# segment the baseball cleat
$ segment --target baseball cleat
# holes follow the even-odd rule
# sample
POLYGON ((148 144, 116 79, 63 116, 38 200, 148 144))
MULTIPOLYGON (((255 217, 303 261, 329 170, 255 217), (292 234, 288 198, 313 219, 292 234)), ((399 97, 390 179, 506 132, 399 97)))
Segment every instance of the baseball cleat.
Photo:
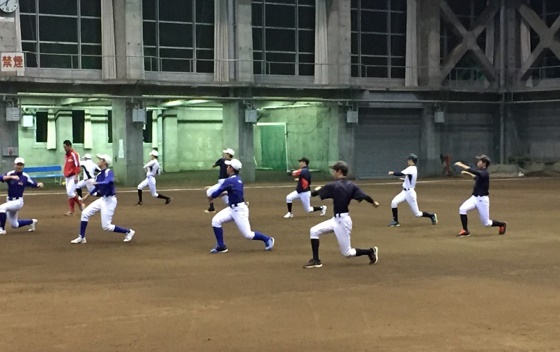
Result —
POLYGON ((211 254, 226 253, 228 252, 228 248, 225 246, 216 246, 216 247, 210 250, 210 252, 211 254))
POLYGON ((465 230, 461 230, 457 236, 455 237, 470 237, 471 233, 470 232, 465 230))
POLYGON ((289 212, 285 214, 284 217, 285 219, 292 218, 294 217, 293 213, 289 212))
POLYGON ((370 248, 372 253, 368 254, 370 260, 369 264, 377 264, 377 263, 379 259, 379 252, 378 247, 372 247, 374 248, 370 248))
POLYGON ((84 237, 78 236, 78 237, 70 242, 70 243, 75 244, 86 244, 87 242, 86 238, 84 237))
POLYGON ((400 223, 397 221, 393 220, 388 226, 389 227, 400 227, 400 223))
POLYGON ((327 211, 327 206, 323 205, 324 206, 321 206, 320 216, 325 216, 325 215, 327 211))
POLYGON ((173 198, 168 198, 167 200, 166 198, 165 205, 166 205, 171 203, 172 199, 173 198))
POLYGON ((30 229, 29 227, 28 232, 34 232, 36 230, 36 226, 38 222, 38 220, 36 219, 32 219, 32 224, 30 224, 30 229))
POLYGON ((140 202, 137 202, 136 206, 139 206, 143 205, 143 202, 139 201, 140 202))
POLYGON ((4 229, 0 228, 0 235, 5 235, 7 233, 4 229))
POLYGON ((207 209, 203 211, 206 213, 216 213, 216 210, 214 209, 210 210, 212 209, 207 209))
POLYGON ((131 229, 130 229, 128 233, 126 233, 126 235, 123 241, 124 242, 130 242, 134 236, 135 235, 135 231, 131 229))
POLYGON ((273 237, 269 237, 271 238, 266 242, 266 245, 265 250, 267 251, 271 251, 273 248, 275 244, 275 239, 273 237))
POLYGON ((73 216, 74 214, 74 212, 70 211, 67 212, 63 215, 68 216, 73 216))
POLYGON ((499 229, 499 235, 504 235, 506 232, 507 224, 508 223, 504 222, 504 226, 500 226, 499 229))
POLYGON ((432 225, 436 225, 438 222, 437 214, 434 213, 432 218, 431 219, 432 225))
POLYGON ((322 267, 322 263, 320 260, 310 259, 307 264, 306 264, 302 267, 307 269, 311 268, 320 268, 322 267))

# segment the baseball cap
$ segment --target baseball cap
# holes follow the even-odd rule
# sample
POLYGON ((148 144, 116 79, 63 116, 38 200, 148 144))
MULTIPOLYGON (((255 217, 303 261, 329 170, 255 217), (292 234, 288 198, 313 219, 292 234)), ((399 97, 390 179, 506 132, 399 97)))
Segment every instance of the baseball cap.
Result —
POLYGON ((225 163, 226 165, 230 165, 233 168, 238 171, 242 168, 242 163, 237 159, 233 159, 229 160, 226 160, 225 163))
POLYGON ((336 171, 342 171, 344 175, 345 174, 348 172, 348 165, 346 162, 342 161, 339 161, 334 164, 328 167, 336 171))
POLYGON ((479 160, 481 160, 487 163, 488 166, 491 162, 491 160, 487 155, 483 154, 479 156, 477 156, 475 157, 479 160))
POLYGON ((302 162, 304 162, 308 165, 310 161, 308 161, 310 160, 304 157, 303 157, 297 161, 302 162))
POLYGON ((224 150, 223 149, 223 153, 226 153, 232 155, 232 156, 236 154, 235 153, 233 149, 229 148, 228 148, 224 150))
POLYGON ((407 160, 411 160, 415 163, 417 162, 418 158, 418 156, 416 154, 412 153, 410 153, 407 158, 407 160))
POLYGON ((91 154, 87 153, 82 157, 85 159, 91 159, 92 158, 91 154))
POLYGON ((107 163, 108 167, 109 166, 111 165, 112 157, 106 154, 96 154, 97 158, 103 160, 107 163))
POLYGON ((158 151, 154 150, 153 149, 150 153, 151 157, 152 156, 158 157, 159 155, 158 151))
POLYGON ((22 157, 18 157, 14 160, 14 164, 25 164, 25 162, 23 158, 22 157))

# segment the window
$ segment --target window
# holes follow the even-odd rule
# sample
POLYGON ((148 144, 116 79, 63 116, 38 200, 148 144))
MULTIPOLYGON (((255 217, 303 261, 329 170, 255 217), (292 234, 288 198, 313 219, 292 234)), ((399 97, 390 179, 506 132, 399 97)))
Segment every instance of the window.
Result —
POLYGON ((406 35, 407 16, 406 11, 406 0, 352 0, 351 5, 351 68, 352 77, 405 78, 406 35))
POLYGON ((253 47, 254 74, 263 74, 294 75, 310 76, 314 75, 315 29, 315 2, 308 0, 293 0, 289 1, 271 0, 252 0, 253 47))
POLYGON ((20 0, 22 47, 26 55, 26 65, 30 67, 86 69, 101 69, 102 62, 101 35, 101 0, 20 0))
POLYGON ((113 143, 113 137, 112 118, 112 111, 110 110, 108 111, 107 122, 107 131, 108 143, 113 143))
POLYGON ((153 110, 152 112, 151 110, 146 112, 146 124, 144 125, 143 134, 143 142, 146 143, 152 143, 153 120, 153 110))
POLYGON ((213 73, 214 64, 214 1, 204 0, 142 0, 143 6, 143 25, 145 68, 148 71, 196 72, 213 73))
POLYGON ((35 117, 35 125, 36 127, 35 132, 35 136, 36 142, 41 143, 47 142, 48 130, 48 112, 36 112, 35 117))
POLYGON ((84 138, 85 116, 85 111, 81 110, 72 110, 72 143, 76 144, 77 143, 84 143, 84 138))
MULTIPOLYGON (((532 77, 536 79, 560 78, 560 59, 548 48, 543 51, 541 59, 536 61, 532 68, 532 77)), ((550 28, 554 22, 560 15, 560 3, 556 0, 530 0, 530 6, 539 16, 545 23, 550 28)), ((536 32, 531 28, 531 49, 533 52, 540 42, 540 38, 536 32)))

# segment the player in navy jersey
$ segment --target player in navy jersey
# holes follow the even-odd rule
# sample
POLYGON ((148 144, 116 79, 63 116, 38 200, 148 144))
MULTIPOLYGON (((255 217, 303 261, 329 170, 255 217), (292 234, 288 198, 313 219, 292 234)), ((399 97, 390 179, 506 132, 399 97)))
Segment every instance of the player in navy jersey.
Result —
POLYGON ((228 178, 224 180, 220 187, 211 194, 212 199, 218 197, 224 192, 227 192, 229 199, 228 207, 222 210, 215 215, 212 220, 212 227, 218 244, 209 252, 213 254, 229 252, 223 238, 223 233, 222 224, 233 221, 235 222, 239 230, 244 237, 251 240, 258 240, 263 242, 265 246, 265 250, 269 251, 273 249, 275 242, 274 238, 265 235, 257 231, 252 231, 249 219, 249 209, 244 200, 244 187, 242 179, 239 175, 242 165, 238 159, 225 160, 227 167, 228 178))
POLYGON ((26 226, 30 226, 28 231, 31 232, 35 231, 38 220, 36 219, 24 219, 18 220, 18 212, 22 209, 24 204, 23 197, 25 187, 39 188, 43 188, 43 183, 35 183, 27 173, 23 172, 25 163, 24 159, 19 157, 14 160, 14 170, 8 172, 1 177, 0 182, 8 184, 8 195, 5 203, 0 204, 0 235, 6 234, 6 220, 8 220, 13 228, 18 228, 26 226))
POLYGON ((320 216, 325 216, 327 209, 327 207, 323 205, 318 207, 312 207, 310 203, 311 191, 311 174, 308 167, 310 161, 304 157, 298 160, 300 164, 300 169, 293 171, 289 171, 288 175, 297 177, 297 183, 296 190, 287 195, 286 200, 288 212, 283 217, 287 219, 294 216, 292 211, 293 201, 299 199, 301 202, 304 209, 307 213, 320 211, 320 216))
POLYGON ((343 256, 347 257, 368 256, 370 265, 378 263, 378 248, 374 247, 366 249, 355 248, 351 247, 351 240, 352 220, 350 216, 348 207, 350 202, 354 199, 359 202, 365 200, 377 208, 380 204, 366 194, 357 186, 347 179, 348 169, 348 165, 343 161, 339 161, 331 167, 335 181, 328 184, 322 187, 318 187, 310 194, 313 196, 320 196, 321 199, 333 199, 334 215, 331 219, 325 221, 311 228, 310 231, 311 244, 313 256, 303 268, 318 268, 322 267, 322 263, 319 257, 319 252, 320 236, 324 234, 334 232, 338 242, 340 250, 343 256))
POLYGON ((469 237, 471 234, 468 228, 468 221, 467 212, 475 208, 478 210, 482 224, 487 227, 499 227, 499 235, 504 235, 506 232, 507 223, 490 219, 489 212, 489 173, 487 169, 491 161, 489 157, 483 154, 483 155, 477 157, 477 168, 475 169, 461 162, 457 162, 454 164, 464 170, 460 173, 473 177, 475 181, 472 196, 461 205, 459 210, 462 227, 462 229, 456 237, 469 237))
MULTIPOLYGON (((228 166, 225 162, 232 159, 235 154, 234 149, 228 148, 223 151, 223 157, 217 160, 212 167, 213 168, 219 167, 219 176, 218 183, 212 186, 207 188, 206 193, 209 203, 209 208, 205 212, 207 213, 216 212, 214 205, 213 199, 215 199, 210 196, 218 189, 219 189, 223 182, 229 177, 227 171, 228 166)), ((222 198, 223 202, 227 205, 229 201, 227 195, 223 195, 222 198)))

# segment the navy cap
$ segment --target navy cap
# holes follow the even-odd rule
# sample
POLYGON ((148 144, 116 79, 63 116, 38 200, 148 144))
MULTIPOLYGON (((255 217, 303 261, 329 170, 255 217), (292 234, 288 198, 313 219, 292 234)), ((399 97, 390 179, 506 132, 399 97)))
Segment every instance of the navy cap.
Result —
POLYGON ((415 163, 417 163, 418 157, 416 154, 412 153, 410 153, 407 158, 407 160, 411 160, 415 163))
POLYGON ((310 159, 308 159, 304 157, 303 157, 297 161, 301 162, 305 162, 308 166, 310 161, 308 160, 310 159))

